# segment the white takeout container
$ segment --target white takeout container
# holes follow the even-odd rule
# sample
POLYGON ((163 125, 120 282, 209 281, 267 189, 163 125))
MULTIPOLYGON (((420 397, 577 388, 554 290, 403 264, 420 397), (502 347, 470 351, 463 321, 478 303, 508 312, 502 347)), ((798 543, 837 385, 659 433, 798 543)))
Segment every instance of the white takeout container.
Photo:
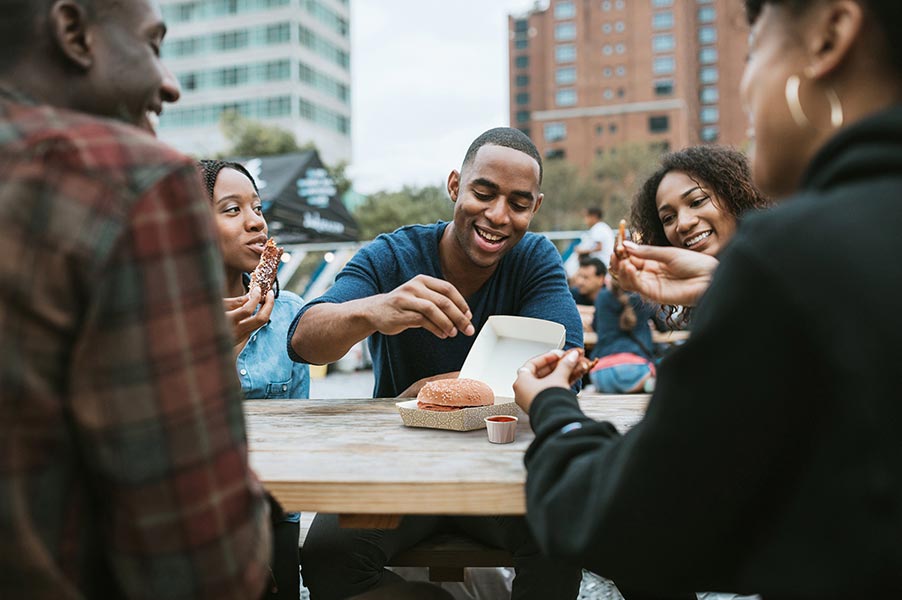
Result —
POLYGON ((418 409, 416 399, 397 403, 403 423, 408 426, 468 431, 485 427, 484 417, 496 415, 521 415, 520 409, 514 404, 513 384, 517 376, 517 370, 529 359, 549 351, 563 348, 567 331, 562 324, 545 320, 518 316, 496 315, 488 318, 470 350, 458 377, 480 380, 491 387, 495 396, 495 405, 443 412, 418 409))

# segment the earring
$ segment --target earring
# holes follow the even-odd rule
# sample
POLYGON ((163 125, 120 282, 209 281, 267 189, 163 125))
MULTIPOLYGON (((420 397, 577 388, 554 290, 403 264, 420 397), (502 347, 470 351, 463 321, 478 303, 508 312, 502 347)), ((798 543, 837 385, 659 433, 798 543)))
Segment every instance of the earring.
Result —
MULTIPOLYGON (((803 128, 811 126, 810 121, 805 113, 800 101, 799 92, 801 81, 798 75, 792 75, 787 78, 785 89, 785 97, 792 117, 798 127, 803 128)), ((844 121, 844 115, 841 102, 836 92, 832 88, 828 88, 825 93, 830 107, 830 120, 833 128, 838 128, 842 126, 844 121)))

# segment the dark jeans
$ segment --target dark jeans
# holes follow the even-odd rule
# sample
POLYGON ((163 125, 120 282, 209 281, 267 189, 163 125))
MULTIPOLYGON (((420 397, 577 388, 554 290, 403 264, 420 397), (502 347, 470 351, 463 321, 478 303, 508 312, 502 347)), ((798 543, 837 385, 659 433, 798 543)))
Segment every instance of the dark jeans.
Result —
POLYGON ((449 531, 462 533, 486 545, 507 549, 513 557, 516 575, 513 583, 512 600, 572 600, 578 597, 582 569, 542 556, 522 517, 457 517, 409 516, 402 519, 398 528, 389 530, 373 529, 341 529, 335 515, 316 514, 302 549, 302 569, 305 586, 310 590, 312 600, 341 600, 376 587, 403 581, 400 577, 384 568, 391 557, 434 534, 449 531))

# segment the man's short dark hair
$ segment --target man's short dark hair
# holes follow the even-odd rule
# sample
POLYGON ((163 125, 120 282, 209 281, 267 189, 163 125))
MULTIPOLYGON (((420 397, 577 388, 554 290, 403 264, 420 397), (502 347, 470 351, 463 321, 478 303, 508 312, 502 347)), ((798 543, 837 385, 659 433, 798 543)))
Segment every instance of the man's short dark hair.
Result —
POLYGON ((579 260, 579 267, 594 267, 596 276, 605 276, 607 273, 607 269, 602 260, 596 257, 585 256, 579 260))
POLYGON ((474 140, 467 151, 462 165, 461 172, 473 162, 479 149, 485 145, 495 145, 510 148, 525 153, 536 161, 539 167, 539 185, 541 185, 543 174, 543 166, 540 154, 531 139, 520 130, 506 127, 489 129, 474 140))
POLYGON ((603 210, 599 207, 590 207, 585 210, 587 214, 595 217, 599 220, 602 220, 603 216, 603 210))

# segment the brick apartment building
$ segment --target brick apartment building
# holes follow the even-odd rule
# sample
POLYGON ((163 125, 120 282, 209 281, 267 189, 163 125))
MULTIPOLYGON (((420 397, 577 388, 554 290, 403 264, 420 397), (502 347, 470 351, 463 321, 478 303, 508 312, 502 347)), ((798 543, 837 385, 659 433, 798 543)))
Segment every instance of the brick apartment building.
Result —
POLYGON ((628 143, 648 143, 668 150, 709 141, 742 147, 746 140, 747 120, 742 110, 738 92, 747 49, 748 32, 740 0, 551 0, 546 8, 537 8, 526 14, 509 16, 510 122, 531 136, 545 157, 560 157, 587 169, 599 155, 628 143))

